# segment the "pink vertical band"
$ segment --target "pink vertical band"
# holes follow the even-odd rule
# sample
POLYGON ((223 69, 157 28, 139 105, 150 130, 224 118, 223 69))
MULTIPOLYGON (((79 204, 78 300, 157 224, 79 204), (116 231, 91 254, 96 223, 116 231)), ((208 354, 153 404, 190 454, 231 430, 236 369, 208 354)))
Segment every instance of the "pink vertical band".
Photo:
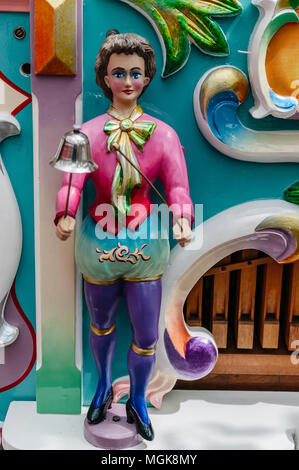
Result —
POLYGON ((30 10, 30 0, 0 0, 0 11, 24 12, 29 12, 30 10))

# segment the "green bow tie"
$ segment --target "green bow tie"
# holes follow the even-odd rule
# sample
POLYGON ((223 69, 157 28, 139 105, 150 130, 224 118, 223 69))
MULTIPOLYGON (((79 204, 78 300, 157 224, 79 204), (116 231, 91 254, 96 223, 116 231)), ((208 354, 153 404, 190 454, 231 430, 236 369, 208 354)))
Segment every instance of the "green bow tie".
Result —
MULTIPOLYGON (((117 143, 120 147, 120 151, 124 153, 131 162, 139 169, 139 165, 130 141, 135 143, 138 149, 142 151, 145 143, 150 138, 156 127, 156 123, 149 121, 135 121, 144 113, 138 104, 131 114, 129 118, 122 116, 112 105, 107 112, 118 121, 110 120, 105 123, 104 130, 109 136, 107 140, 107 151, 110 152, 113 144, 117 143)), ((141 185, 141 177, 138 171, 122 156, 120 152, 117 152, 118 162, 116 166, 112 183, 111 194, 111 201, 117 217, 122 218, 130 212, 131 198, 131 192, 134 187, 141 185)))

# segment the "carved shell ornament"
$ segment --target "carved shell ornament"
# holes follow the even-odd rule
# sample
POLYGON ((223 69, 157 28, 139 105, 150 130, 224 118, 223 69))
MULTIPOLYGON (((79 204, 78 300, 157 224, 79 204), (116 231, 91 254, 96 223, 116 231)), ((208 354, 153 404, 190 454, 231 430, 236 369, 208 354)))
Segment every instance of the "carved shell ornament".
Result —
MULTIPOLYGON (((299 134, 298 130, 290 131, 257 131, 244 126, 238 117, 238 109, 244 101, 248 93, 249 87, 248 80, 245 73, 232 65, 222 65, 208 70, 200 79, 195 89, 193 102, 195 115, 198 126, 204 137, 220 152, 232 158, 251 162, 272 163, 279 162, 283 163, 299 161, 298 147, 299 143, 299 134)), ((299 81, 294 79, 298 76, 299 70, 298 61, 294 60, 298 45, 299 31, 298 16, 291 3, 274 0, 253 0, 253 4, 259 9, 260 15, 250 38, 248 50, 248 67, 251 88, 254 100, 254 105, 250 112, 254 118, 261 118, 270 115, 280 118, 298 117, 298 99, 299 81)))
POLYGON ((253 117, 259 119, 269 115, 279 118, 289 118, 298 112, 299 107, 297 98, 299 87, 298 75, 299 71, 298 61, 293 59, 298 56, 299 21, 298 14, 299 0, 292 0, 283 2, 279 0, 253 0, 252 3, 258 8, 260 15, 250 38, 249 44, 248 67, 254 100, 254 106, 249 110, 253 117))

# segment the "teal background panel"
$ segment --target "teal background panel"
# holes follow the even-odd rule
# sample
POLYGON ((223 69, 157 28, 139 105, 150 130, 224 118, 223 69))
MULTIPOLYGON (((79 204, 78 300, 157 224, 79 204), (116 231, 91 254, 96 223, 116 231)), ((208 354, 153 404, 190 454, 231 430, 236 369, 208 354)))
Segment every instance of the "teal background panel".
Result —
MULTIPOLYGON (((121 32, 134 32, 148 38, 156 53, 157 73, 150 86, 140 99, 140 103, 144 111, 164 121, 176 130, 185 149, 185 154, 188 170, 191 196, 194 203, 203 204, 203 214, 204 220, 234 205, 258 199, 282 198, 285 188, 297 180, 299 173, 297 164, 261 164, 241 161, 230 158, 220 153, 205 140, 197 126, 193 109, 193 92, 203 73, 216 66, 228 64, 241 68, 248 77, 247 54, 238 51, 247 51, 250 36, 258 18, 258 10, 247 0, 240 0, 244 11, 236 17, 218 18, 214 17, 226 35, 230 49, 230 55, 226 57, 216 57, 205 55, 192 45, 189 59, 183 68, 175 74, 165 79, 161 78, 163 63, 162 51, 157 34, 148 19, 129 5, 118 0, 88 0, 84 5, 84 32, 83 55, 84 66, 83 97, 83 117, 85 121, 105 112, 110 103, 95 82, 94 66, 95 58, 108 30, 116 28, 121 32)), ((253 103, 252 95, 250 91, 248 96, 237 112, 244 126, 257 130, 274 130, 299 129, 299 122, 294 120, 283 120, 271 117, 260 120, 254 120, 248 112, 253 103)), ((113 378, 127 375, 126 354, 131 336, 130 325, 123 305, 119 310, 117 327, 118 341, 113 370, 113 378)), ((84 303, 84 335, 83 382, 84 402, 89 403, 96 388, 96 372, 88 345, 89 316, 84 303)), ((93 198, 93 187, 87 186, 84 193, 84 213, 93 198)))
MULTIPOLYGON (((23 311, 35 329, 35 300, 34 235, 33 154, 32 131, 32 105, 29 104, 15 116, 21 127, 21 134, 4 140, 0 145, 0 152, 5 166, 10 178, 19 206, 22 220, 23 238, 22 254, 16 278, 16 295, 23 311)), ((0 12, 0 41, 1 45, 0 66, 0 71, 11 81, 26 92, 31 93, 30 77, 23 76, 20 71, 20 66, 24 63, 30 63, 30 25, 28 13, 10 13, 0 12), (22 40, 15 39, 13 33, 14 29, 22 25, 26 31, 26 37, 22 40)), ((35 372, 34 367, 25 380, 15 387, 0 394, 0 421, 4 420, 10 402, 16 400, 35 400, 35 372)))

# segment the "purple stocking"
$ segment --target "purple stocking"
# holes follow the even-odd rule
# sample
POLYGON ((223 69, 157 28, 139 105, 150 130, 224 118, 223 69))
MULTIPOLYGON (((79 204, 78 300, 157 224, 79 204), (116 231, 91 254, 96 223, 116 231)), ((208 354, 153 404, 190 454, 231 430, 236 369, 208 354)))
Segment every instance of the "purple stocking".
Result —
MULTIPOLYGON (((149 350, 154 348, 158 339, 158 329, 161 299, 161 279, 154 281, 140 282, 124 281, 124 295, 129 317, 131 323, 134 343, 138 348, 149 350)), ((154 369, 155 361, 155 354, 147 356, 137 353, 130 348, 128 354, 128 367, 130 378, 130 401, 144 423, 149 425, 149 420, 146 405, 146 390, 154 369)))
MULTIPOLYGON (((117 308, 122 294, 122 284, 118 282, 114 284, 102 285, 89 284, 86 280, 84 284, 85 292, 85 297, 89 311, 92 325, 98 330, 106 330, 110 328, 114 325, 117 308)), ((117 335, 115 330, 107 335, 99 335, 90 330, 90 344, 91 348, 98 372, 99 378, 97 389, 93 401, 94 407, 99 407, 104 401, 111 390, 112 382, 112 362, 115 350, 116 340, 117 335)))

